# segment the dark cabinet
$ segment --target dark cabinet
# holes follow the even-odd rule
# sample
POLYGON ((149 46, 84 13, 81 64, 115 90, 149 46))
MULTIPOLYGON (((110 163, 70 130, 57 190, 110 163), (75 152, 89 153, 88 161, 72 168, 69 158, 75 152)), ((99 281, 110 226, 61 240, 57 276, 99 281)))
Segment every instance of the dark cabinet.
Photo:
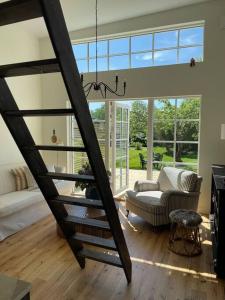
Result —
POLYGON ((211 200, 211 210, 210 217, 211 231, 212 241, 213 255, 214 269, 218 277, 225 278, 225 165, 212 165, 212 177, 211 200))

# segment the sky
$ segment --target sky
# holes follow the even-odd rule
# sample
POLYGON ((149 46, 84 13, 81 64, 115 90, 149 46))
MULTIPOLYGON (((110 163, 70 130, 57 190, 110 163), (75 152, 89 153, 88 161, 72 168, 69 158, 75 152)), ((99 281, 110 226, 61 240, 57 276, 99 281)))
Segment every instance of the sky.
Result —
MULTIPOLYGON (((191 58, 195 58, 197 60, 203 60, 203 54, 204 32, 204 27, 196 27, 157 33, 153 34, 148 34, 131 37, 131 46, 129 44, 129 37, 123 38, 118 38, 107 41, 98 41, 98 71, 117 70, 122 69, 146 67, 168 65, 179 63, 189 63, 191 58), (129 48, 131 47, 131 53, 129 53, 129 48)), ((77 60, 79 70, 82 73, 88 72, 88 63, 89 65, 89 72, 95 72, 96 68, 96 46, 94 42, 89 43, 73 45, 74 54, 77 60), (89 62, 87 58, 89 55, 89 62)))

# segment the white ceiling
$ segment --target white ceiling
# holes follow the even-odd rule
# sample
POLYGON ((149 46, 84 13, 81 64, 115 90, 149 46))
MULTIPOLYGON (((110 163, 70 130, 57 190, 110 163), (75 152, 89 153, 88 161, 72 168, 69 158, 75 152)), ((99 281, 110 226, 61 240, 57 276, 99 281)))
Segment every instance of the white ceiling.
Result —
MULTIPOLYGON (((188 5, 193 4, 209 1, 210 0, 98 0, 99 10, 99 23, 104 24, 121 20, 144 15, 180 7, 188 5)), ((95 0, 60 0, 64 13, 66 21, 69 31, 73 31, 93 26, 95 23, 95 17, 94 12, 95 4, 95 0)), ((43 37, 47 35, 47 32, 43 23, 40 18, 35 20, 29 21, 29 30, 33 33, 39 37, 43 37)), ((28 24, 25 21, 26 29, 28 24)), ((0 0, 1 3, 5 0, 0 0)))

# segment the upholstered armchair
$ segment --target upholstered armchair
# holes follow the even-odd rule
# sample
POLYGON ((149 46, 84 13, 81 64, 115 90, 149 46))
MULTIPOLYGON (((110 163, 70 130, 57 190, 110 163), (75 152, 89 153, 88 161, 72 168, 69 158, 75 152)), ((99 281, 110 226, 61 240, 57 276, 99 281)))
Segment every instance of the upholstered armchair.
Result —
POLYGON ((164 167, 160 172, 158 181, 149 181, 151 180, 138 181, 135 183, 134 190, 127 191, 126 196, 126 209, 129 216, 129 211, 130 211, 141 217, 154 226, 166 225, 170 223, 169 214, 172 210, 179 209, 188 209, 197 211, 202 178, 192 171, 188 171, 171 167, 164 167))

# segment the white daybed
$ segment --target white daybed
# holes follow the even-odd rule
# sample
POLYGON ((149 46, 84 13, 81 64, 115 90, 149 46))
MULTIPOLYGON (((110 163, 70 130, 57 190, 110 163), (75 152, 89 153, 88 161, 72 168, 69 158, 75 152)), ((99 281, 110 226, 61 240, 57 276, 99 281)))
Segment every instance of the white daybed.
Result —
MULTIPOLYGON (((51 212, 43 196, 38 188, 32 189, 28 189, 20 191, 16 191, 16 186, 14 177, 10 171, 11 169, 22 166, 24 164, 14 164, 10 165, 1 165, 0 168, 0 241, 13 234, 34 223, 50 214, 51 212)), ((58 190, 62 194, 71 194, 74 183, 66 181, 56 181, 55 184, 58 190)))

